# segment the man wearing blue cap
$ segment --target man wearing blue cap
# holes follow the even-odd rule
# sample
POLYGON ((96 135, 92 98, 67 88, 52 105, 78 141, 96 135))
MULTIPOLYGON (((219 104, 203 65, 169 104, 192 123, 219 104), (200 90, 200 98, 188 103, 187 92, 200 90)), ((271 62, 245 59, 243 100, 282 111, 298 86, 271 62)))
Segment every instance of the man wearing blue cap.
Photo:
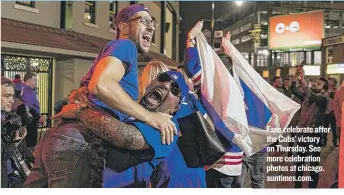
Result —
POLYGON ((115 19, 115 24, 117 31, 117 39, 107 43, 95 60, 89 71, 84 77, 81 82, 81 86, 86 86, 89 92, 88 98, 93 105, 111 114, 122 122, 131 117, 133 117, 159 130, 162 134, 162 138, 163 143, 169 143, 173 136, 173 133, 177 134, 175 124, 169 119, 173 117, 159 112, 151 112, 145 109, 136 102, 138 98, 138 72, 137 61, 138 53, 148 53, 153 35, 153 34, 158 25, 151 17, 148 10, 144 5, 138 4, 134 4, 122 9, 117 15, 115 19))
MULTIPOLYGON (((168 156, 176 145, 177 136, 175 136, 170 145, 161 144, 160 133, 145 123, 135 120, 128 121, 126 125, 114 117, 91 106, 88 108, 82 108, 73 104, 69 104, 65 110, 61 112, 60 116, 79 119, 83 124, 73 122, 61 125, 48 131, 40 143, 36 151, 36 160, 35 165, 25 184, 25 187, 102 187, 102 178, 103 163, 102 159, 106 158, 107 166, 103 177, 104 183, 104 187, 147 187, 152 172, 158 164, 168 156), (106 131, 106 130, 113 130, 108 134, 96 134, 106 140, 110 139, 112 144, 119 147, 108 146, 109 144, 104 144, 106 148, 124 154, 119 158, 109 152, 107 157, 101 146, 103 141, 95 139, 91 139, 79 132, 88 133, 90 129, 93 133, 106 131), (69 148, 64 147, 67 144, 69 148), (97 130, 93 129, 95 126, 97 130)), ((161 74, 147 87, 146 92, 140 103, 147 109, 153 112, 160 112, 168 114, 175 114, 188 93, 188 87, 181 73, 172 71, 161 74)), ((79 97, 77 101, 84 102, 86 98, 79 97)), ((172 120, 178 125, 174 117, 172 120)), ((76 95, 72 93, 72 96, 76 97, 76 95)))

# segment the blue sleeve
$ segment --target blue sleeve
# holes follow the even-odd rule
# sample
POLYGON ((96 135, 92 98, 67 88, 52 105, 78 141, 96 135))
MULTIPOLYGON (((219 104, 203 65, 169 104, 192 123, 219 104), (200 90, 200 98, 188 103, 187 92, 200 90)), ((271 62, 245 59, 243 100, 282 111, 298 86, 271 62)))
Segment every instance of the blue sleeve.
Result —
MULTIPOLYGON (((154 156, 153 161, 156 160, 162 160, 170 154, 176 146, 177 141, 178 139, 178 135, 174 136, 174 138, 173 142, 169 145, 165 145, 161 143, 161 135, 159 131, 151 127, 144 123, 137 121, 131 123, 136 126, 142 134, 145 139, 147 143, 154 151, 154 156)), ((178 124, 174 118, 172 119, 178 130, 179 128, 178 124)))
POLYGON ((201 66, 197 48, 193 47, 189 47, 191 48, 187 48, 185 54, 186 58, 185 67, 185 71, 188 77, 195 83, 197 83, 197 78, 201 73, 201 66))
POLYGON ((116 57, 127 65, 127 69, 130 68, 130 65, 134 64, 134 63, 137 59, 137 49, 135 45, 132 41, 128 40, 117 40, 113 42, 112 42, 104 52, 101 58, 107 57, 109 56, 116 57))

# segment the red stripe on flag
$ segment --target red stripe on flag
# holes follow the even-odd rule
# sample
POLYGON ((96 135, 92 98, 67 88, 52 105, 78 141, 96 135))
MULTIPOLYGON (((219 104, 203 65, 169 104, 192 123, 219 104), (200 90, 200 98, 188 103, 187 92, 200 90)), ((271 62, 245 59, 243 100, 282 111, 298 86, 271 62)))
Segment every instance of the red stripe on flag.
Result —
POLYGON ((224 161, 220 161, 218 162, 217 163, 217 164, 226 165, 238 165, 242 164, 242 161, 232 162, 224 161))
POLYGON ((234 156, 226 155, 222 157, 225 159, 242 159, 243 156, 242 155, 240 156, 234 156))
POLYGON ((193 83, 196 83, 199 79, 200 81, 201 75, 201 74, 194 79, 192 79, 193 83))

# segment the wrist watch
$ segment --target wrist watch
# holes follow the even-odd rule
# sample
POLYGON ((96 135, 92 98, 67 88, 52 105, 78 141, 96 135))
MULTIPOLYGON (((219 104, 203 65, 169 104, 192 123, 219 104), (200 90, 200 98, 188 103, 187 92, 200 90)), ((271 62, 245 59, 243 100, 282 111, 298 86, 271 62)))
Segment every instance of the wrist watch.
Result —
POLYGON ((77 107, 75 113, 76 111, 76 116, 78 120, 80 117, 80 113, 83 109, 87 108, 87 104, 81 103, 76 105, 78 106, 77 107))
POLYGON ((189 39, 185 42, 190 42, 194 44, 195 46, 196 44, 196 42, 194 38, 193 39, 189 39))

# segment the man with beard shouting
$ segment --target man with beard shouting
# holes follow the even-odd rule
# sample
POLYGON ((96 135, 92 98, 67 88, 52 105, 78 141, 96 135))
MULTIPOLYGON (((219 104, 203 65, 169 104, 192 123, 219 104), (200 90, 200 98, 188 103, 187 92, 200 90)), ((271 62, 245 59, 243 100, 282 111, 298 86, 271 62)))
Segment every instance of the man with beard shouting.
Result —
MULTIPOLYGON (((25 187, 103 187, 104 180, 104 187, 148 187, 150 176, 155 167, 170 154, 173 149, 176 145, 177 136, 174 136, 171 145, 162 144, 160 139, 161 135, 159 131, 156 130, 144 123, 134 119, 130 120, 126 124, 113 117, 109 114, 102 111, 98 110, 93 106, 84 104, 86 97, 82 98, 70 97, 82 102, 82 104, 70 104, 64 107, 62 111, 64 117, 71 118, 76 118, 83 123, 72 120, 64 122, 49 130, 39 144, 36 150, 36 161, 31 173, 25 183, 25 187), (93 133, 99 133, 96 135, 103 139, 102 141, 88 130, 95 127, 99 129, 93 133), (111 143, 104 143, 104 140, 112 140, 111 143), (106 129, 114 130, 106 134, 106 129), (106 167, 104 171, 104 159, 106 162, 106 167), (107 149, 108 153, 103 149, 107 149), (112 144, 118 147, 111 146, 112 144)), ((159 75, 147 88, 146 92, 140 103, 147 110, 155 111, 173 115, 179 109, 180 105, 188 94, 188 87, 181 73, 172 71, 169 71, 159 75)), ((176 119, 172 118, 176 125, 177 125, 176 119)))

